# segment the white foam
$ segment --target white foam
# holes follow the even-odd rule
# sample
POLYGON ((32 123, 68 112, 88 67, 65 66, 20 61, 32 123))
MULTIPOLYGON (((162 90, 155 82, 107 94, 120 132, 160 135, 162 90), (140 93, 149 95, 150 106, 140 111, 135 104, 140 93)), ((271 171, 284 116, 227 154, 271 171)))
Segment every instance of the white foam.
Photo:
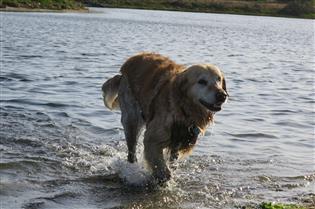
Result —
POLYGON ((56 151, 58 156, 63 158, 62 162, 65 166, 75 170, 79 171, 81 175, 93 176, 94 175, 108 175, 117 174, 126 184, 136 186, 144 186, 148 182, 150 178, 150 173, 145 169, 142 153, 143 148, 140 145, 138 151, 139 161, 136 163, 130 164, 132 163, 127 162, 126 146, 124 141, 120 141, 115 145, 104 145, 89 147, 84 147, 73 144, 68 142, 61 146, 58 144, 54 144, 53 146, 56 151))
POLYGON ((119 160, 115 162, 115 169, 118 173, 120 178, 123 179, 126 184, 136 186, 142 186, 146 185, 150 178, 150 174, 149 173, 142 164, 141 162, 139 163, 132 163, 134 164, 129 163, 125 160, 119 160))

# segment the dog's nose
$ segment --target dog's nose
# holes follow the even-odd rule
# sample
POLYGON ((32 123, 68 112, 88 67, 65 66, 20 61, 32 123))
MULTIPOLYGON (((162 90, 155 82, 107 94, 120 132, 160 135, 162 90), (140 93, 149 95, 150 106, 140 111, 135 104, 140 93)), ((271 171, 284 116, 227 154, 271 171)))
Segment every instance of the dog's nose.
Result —
POLYGON ((224 102, 226 100, 227 96, 228 95, 224 92, 219 92, 216 94, 216 98, 217 102, 224 102))

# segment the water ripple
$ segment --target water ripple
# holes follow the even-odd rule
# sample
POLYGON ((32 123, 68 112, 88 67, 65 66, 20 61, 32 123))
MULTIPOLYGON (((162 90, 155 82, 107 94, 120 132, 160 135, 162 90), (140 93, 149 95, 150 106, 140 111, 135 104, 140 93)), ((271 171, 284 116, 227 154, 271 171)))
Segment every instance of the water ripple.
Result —
POLYGON ((262 133, 251 133, 237 134, 233 134, 229 133, 227 134, 234 137, 243 138, 262 138, 277 139, 278 137, 274 135, 262 133))

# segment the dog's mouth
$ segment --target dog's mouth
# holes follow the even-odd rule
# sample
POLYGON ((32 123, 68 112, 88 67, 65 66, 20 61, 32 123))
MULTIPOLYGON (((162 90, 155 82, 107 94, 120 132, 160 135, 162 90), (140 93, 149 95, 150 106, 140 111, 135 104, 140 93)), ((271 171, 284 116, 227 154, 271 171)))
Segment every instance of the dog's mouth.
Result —
POLYGON ((205 100, 200 99, 199 102, 205 107, 209 110, 215 112, 219 111, 223 108, 221 107, 223 103, 210 104, 210 103, 203 101, 205 100))

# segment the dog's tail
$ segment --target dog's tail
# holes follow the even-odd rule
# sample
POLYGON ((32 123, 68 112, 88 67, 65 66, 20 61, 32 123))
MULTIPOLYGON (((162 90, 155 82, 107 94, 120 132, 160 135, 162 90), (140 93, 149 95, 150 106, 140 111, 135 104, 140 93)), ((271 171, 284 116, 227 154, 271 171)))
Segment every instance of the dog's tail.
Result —
POLYGON ((105 82, 102 86, 102 92, 104 105, 111 110, 115 109, 119 109, 118 91, 119 89, 121 79, 121 75, 116 75, 105 82))

